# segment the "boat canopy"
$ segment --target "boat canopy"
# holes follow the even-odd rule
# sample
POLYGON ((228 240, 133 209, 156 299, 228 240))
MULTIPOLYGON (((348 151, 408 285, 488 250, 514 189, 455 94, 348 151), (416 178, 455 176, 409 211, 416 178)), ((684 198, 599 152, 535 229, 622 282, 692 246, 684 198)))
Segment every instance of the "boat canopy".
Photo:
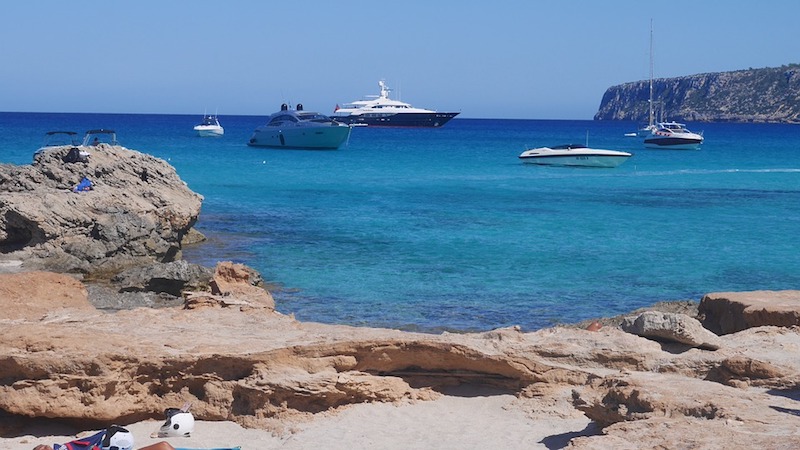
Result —
POLYGON ((278 114, 271 118, 271 119, 268 123, 269 126, 276 126, 287 122, 291 123, 295 123, 299 121, 299 119, 293 115, 289 114, 278 114))
POLYGON ((115 131, 108 129, 97 129, 93 130, 86 131, 84 138, 83 143, 84 146, 92 145, 96 145, 100 143, 104 143, 112 145, 118 145, 115 131))
POLYGON ((45 133, 45 135, 43 147, 55 146, 68 145, 79 145, 77 138, 76 140, 77 133, 72 131, 60 131, 50 131, 45 133))

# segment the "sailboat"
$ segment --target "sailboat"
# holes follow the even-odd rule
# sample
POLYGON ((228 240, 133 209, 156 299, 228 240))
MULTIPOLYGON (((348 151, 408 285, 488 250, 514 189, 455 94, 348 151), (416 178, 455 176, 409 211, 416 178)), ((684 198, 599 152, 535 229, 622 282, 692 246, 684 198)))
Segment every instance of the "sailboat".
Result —
POLYGON ((665 122, 663 118, 663 104, 661 104, 662 111, 658 122, 654 122, 653 77, 653 27, 651 18, 650 35, 650 63, 649 108, 649 121, 648 125, 636 131, 636 136, 645 138, 643 142, 646 148, 671 149, 686 149, 693 150, 698 149, 704 140, 702 133, 695 133, 687 129, 685 125, 674 121, 669 122, 665 122))
POLYGON ((648 125, 638 129, 635 133, 626 133, 625 136, 632 137, 646 137, 653 133, 658 128, 654 121, 654 117, 653 82, 654 73, 653 52, 653 22, 651 18, 650 29, 650 62, 649 85, 649 116, 648 125))

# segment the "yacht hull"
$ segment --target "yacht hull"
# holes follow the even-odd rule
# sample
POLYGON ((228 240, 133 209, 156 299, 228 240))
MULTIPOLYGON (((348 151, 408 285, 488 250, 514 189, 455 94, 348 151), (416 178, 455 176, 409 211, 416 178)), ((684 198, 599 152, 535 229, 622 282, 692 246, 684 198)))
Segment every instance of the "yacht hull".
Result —
POLYGON ((199 137, 218 137, 224 135, 224 129, 221 127, 196 126, 194 129, 199 137))
POLYGON ((314 127, 291 129, 277 129, 273 127, 263 126, 256 129, 248 142, 250 146, 274 148, 301 149, 337 149, 348 139, 351 129, 348 125, 339 125, 337 126, 314 127))
POLYGON ((351 125, 359 126, 382 127, 441 127, 460 113, 454 113, 436 112, 434 113, 370 113, 360 114, 338 115, 335 113, 330 117, 339 122, 351 125))
POLYGON ((632 154, 627 152, 623 152, 614 150, 598 149, 594 149, 578 144, 569 144, 552 147, 542 147, 527 150, 518 156, 525 163, 541 165, 577 167, 614 168, 625 162, 632 154))
POLYGON ((690 150, 695 150, 699 148, 702 143, 702 139, 685 138, 677 137, 653 137, 644 139, 644 145, 646 148, 657 149, 667 149, 690 150))
POLYGON ((630 156, 609 156, 587 155, 550 155, 546 156, 519 157, 524 163, 542 165, 573 167, 584 167, 613 168, 619 166, 627 160, 630 156))

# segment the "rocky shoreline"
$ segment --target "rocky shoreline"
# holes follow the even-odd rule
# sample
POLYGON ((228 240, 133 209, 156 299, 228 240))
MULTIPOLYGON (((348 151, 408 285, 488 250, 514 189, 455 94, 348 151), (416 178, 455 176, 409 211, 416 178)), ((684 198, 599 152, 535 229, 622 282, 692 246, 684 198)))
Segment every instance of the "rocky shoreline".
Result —
POLYGON ((360 405, 434 402, 458 392, 466 397, 489 390, 515 397, 512 408, 531 422, 584 424, 566 436, 556 432, 549 438, 571 448, 796 448, 800 442, 800 291, 711 293, 696 301, 666 302, 628 315, 528 332, 512 327, 477 333, 429 334, 299 322, 274 310, 274 302, 258 274, 245 266, 221 261, 213 270, 181 261, 182 242, 198 218, 202 197, 192 193, 165 162, 124 148, 107 146, 94 150, 85 164, 64 163, 58 150, 24 167, 0 166, 0 330, 0 444, 23 446, 31 423, 69 423, 87 428, 159 419, 164 409, 190 401, 197 420, 233 422, 280 436, 291 434, 295 424, 360 405), (85 193, 70 190, 83 175, 93 179, 95 190, 85 193))

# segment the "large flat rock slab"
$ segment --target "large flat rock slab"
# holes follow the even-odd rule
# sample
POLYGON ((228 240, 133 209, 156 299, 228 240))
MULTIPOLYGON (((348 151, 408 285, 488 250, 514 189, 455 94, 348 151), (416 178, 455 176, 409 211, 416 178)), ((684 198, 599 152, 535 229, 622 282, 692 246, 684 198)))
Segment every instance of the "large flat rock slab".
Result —
POLYGON ((800 325, 800 291, 796 290, 776 291, 724 292, 706 294, 702 299, 699 306, 699 313, 703 318, 703 326, 718 335, 738 332, 749 328, 765 326, 773 326, 788 327, 800 325))

